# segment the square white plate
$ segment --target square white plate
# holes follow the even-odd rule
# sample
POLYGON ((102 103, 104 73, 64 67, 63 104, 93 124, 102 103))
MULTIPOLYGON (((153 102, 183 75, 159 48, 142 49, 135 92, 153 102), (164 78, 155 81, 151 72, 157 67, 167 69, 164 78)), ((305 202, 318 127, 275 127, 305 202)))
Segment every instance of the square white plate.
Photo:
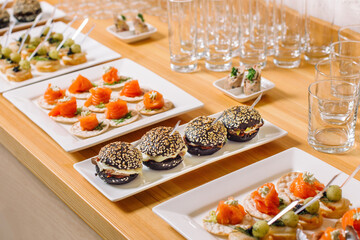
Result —
MULTIPOLYGON (((111 201, 117 201, 125 198, 179 176, 219 160, 261 145, 268 143, 286 135, 287 132, 265 120, 264 122, 264 126, 262 126, 257 136, 250 141, 241 143, 238 142, 228 141, 221 150, 209 156, 195 156, 188 153, 185 155, 183 163, 170 170, 161 171, 152 170, 143 165, 143 172, 142 176, 138 176, 135 180, 127 184, 117 186, 106 184, 105 182, 95 175, 95 167, 91 162, 91 158, 78 163, 74 164, 74 168, 82 175, 96 188, 111 201)), ((179 126, 178 131, 183 135, 186 124, 179 126)), ((218 117, 221 113, 216 113, 213 117, 218 117)))
POLYGON ((245 95, 242 87, 228 90, 224 89, 224 82, 226 81, 226 77, 225 77, 214 82, 213 85, 225 94, 239 102, 245 102, 255 98, 262 93, 264 94, 271 89, 275 87, 275 84, 272 82, 263 77, 262 76, 261 83, 261 90, 258 92, 254 93, 250 95, 245 95))
MULTIPOLYGON (((38 72, 33 65, 32 70, 33 78, 26 80, 22 82, 14 82, 8 81, 4 74, 0 73, 0 92, 4 92, 8 90, 16 88, 58 76, 67 73, 71 72, 91 66, 104 62, 119 58, 122 56, 111 49, 88 37, 82 45, 82 50, 88 54, 86 56, 88 61, 82 64, 71 66, 66 66, 62 65, 60 69, 54 72, 38 72)), ((57 32, 61 32, 66 28, 66 24, 62 22, 56 22, 53 27, 53 31, 57 32)), ((43 27, 39 26, 33 29, 31 33, 32 36, 40 35, 40 32, 43 27)), ((26 30, 12 34, 12 39, 18 39, 26 30)), ((76 31, 75 29, 69 28, 64 35, 65 39, 72 33, 76 31)), ((75 41, 78 42, 82 41, 84 34, 79 34, 75 41)))
MULTIPOLYGON (((153 211, 162 218, 187 239, 223 239, 209 233, 202 227, 202 220, 211 210, 215 210, 220 200, 225 200, 231 195, 241 203, 244 197, 266 182, 273 182, 286 173, 293 171, 309 171, 313 173, 320 182, 327 183, 331 177, 340 171, 317 158, 303 151, 296 148, 292 148, 236 171, 189 191, 154 207, 153 211)), ((360 182, 353 179, 343 187, 343 196, 347 198, 353 203, 353 207, 360 207, 360 191, 353 191, 360 188, 360 182)), ((340 184, 346 179, 347 175, 343 173, 336 180, 333 184, 340 184)), ((325 220, 328 224, 332 221, 325 220)))
POLYGON ((157 28, 153 27, 151 24, 147 23, 146 23, 150 31, 139 34, 135 34, 134 31, 134 26, 132 21, 127 21, 128 24, 130 29, 129 31, 117 32, 116 33, 116 29, 115 25, 112 25, 107 27, 107 31, 118 38, 127 43, 137 42, 138 41, 149 38, 149 37, 157 31, 157 28))
MULTIPOLYGON (((42 24, 45 23, 51 16, 54 8, 55 7, 50 4, 44 1, 41 1, 40 4, 42 11, 43 14, 38 24, 42 24)), ((11 17, 10 20, 16 22, 13 31, 17 31, 15 30, 22 28, 29 27, 34 23, 32 22, 18 22, 14 16, 13 15, 13 9, 12 7, 10 8, 6 8, 11 17)), ((59 9, 55 10, 54 18, 52 19, 56 20, 62 18, 66 16, 66 13, 59 9)), ((0 29, 0 34, 3 33, 8 30, 8 27, 0 29)), ((1 5, 1 0, 0 3, 1 5)))
MULTIPOLYGON (((66 151, 71 152, 80 150, 139 129, 201 107, 204 104, 184 91, 149 70, 134 62, 128 59, 122 59, 69 74, 7 92, 3 95, 50 136, 66 151), (112 128, 100 135, 91 138, 83 139, 73 136, 70 132, 71 124, 62 124, 54 121, 46 114, 50 112, 39 107, 37 103, 39 96, 43 95, 49 83, 59 86, 61 88, 67 88, 76 77, 80 74, 87 78, 93 82, 102 78, 103 70, 107 66, 112 66, 116 67, 121 75, 128 76, 138 80, 140 85, 149 87, 162 93, 165 99, 172 101, 175 107, 168 111, 151 116, 143 116, 138 120, 130 124, 116 128, 112 128)), ((128 104, 129 109, 134 109, 134 104, 128 104)), ((119 93, 113 91, 114 95, 119 93)), ((78 100, 80 102, 85 100, 78 100)))

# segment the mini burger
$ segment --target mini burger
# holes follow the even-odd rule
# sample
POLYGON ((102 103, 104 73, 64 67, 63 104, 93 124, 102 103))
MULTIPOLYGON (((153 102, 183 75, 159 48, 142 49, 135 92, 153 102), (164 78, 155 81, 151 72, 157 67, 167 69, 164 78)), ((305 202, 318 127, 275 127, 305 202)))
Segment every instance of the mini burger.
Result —
POLYGON ((227 138, 232 141, 243 142, 248 141, 252 139, 256 136, 258 132, 260 127, 264 124, 261 116, 258 111, 247 106, 235 106, 231 108, 224 111, 223 115, 220 120, 223 123, 227 130, 227 138))
POLYGON ((227 139, 227 132, 225 127, 220 120, 213 124, 215 118, 208 117, 204 116, 200 116, 190 121, 186 127, 184 139, 186 144, 188 147, 188 153, 195 155, 210 155, 221 149, 225 143, 227 139))
POLYGON ((166 170, 174 168, 182 162, 183 158, 187 151, 187 148, 179 132, 175 131, 172 135, 173 127, 156 127, 149 131, 141 138, 139 148, 142 153, 143 157, 143 164, 148 167, 155 170, 166 170))
POLYGON ((139 150, 128 143, 118 141, 120 142, 114 142, 102 147, 97 158, 93 158, 91 162, 95 165, 96 171, 98 176, 107 183, 116 185, 123 184, 127 183, 135 179, 142 171, 142 155, 139 150))

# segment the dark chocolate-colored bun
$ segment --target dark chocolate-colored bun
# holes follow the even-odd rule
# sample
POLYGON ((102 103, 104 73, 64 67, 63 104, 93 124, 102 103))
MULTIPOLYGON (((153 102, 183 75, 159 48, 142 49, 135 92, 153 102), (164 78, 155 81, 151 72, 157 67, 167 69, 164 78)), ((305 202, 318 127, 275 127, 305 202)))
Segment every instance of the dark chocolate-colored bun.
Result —
POLYGON ((143 164, 148 167, 155 170, 168 170, 173 168, 179 165, 183 160, 183 158, 179 155, 178 155, 174 158, 170 158, 160 162, 153 161, 155 160, 144 161, 143 164))
POLYGON ((39 2, 36 0, 16 0, 13 8, 14 14, 14 16, 18 21, 23 22, 30 22, 35 20, 36 16, 42 12, 39 2))
POLYGON ((132 174, 128 176, 120 178, 112 177, 111 176, 109 177, 104 171, 100 171, 99 167, 97 166, 95 166, 96 170, 98 176, 107 183, 110 184, 119 185, 124 184, 130 182, 135 179, 138 175, 139 174, 132 174))
POLYGON ((10 16, 8 12, 4 9, 0 9, 0 28, 4 28, 9 26, 10 18, 10 16))
POLYGON ((175 131, 171 136, 170 134, 174 128, 170 127, 166 127, 160 126, 162 127, 157 127, 152 129, 143 135, 140 141, 141 141, 139 148, 141 152, 150 156, 150 157, 163 156, 167 156, 175 154, 180 152, 185 146, 185 144, 179 132, 175 131))
POLYGON ((256 136, 259 131, 259 129, 263 124, 263 120, 259 112, 255 109, 251 109, 247 106, 235 106, 224 111, 223 115, 220 120, 224 125, 227 129, 228 134, 227 135, 229 140, 240 142, 248 141, 252 139, 256 136), (245 133, 246 128, 252 128, 256 127, 257 126, 256 130, 249 133, 245 133))
POLYGON ((112 167, 116 168, 120 170, 130 170, 137 169, 142 167, 142 155, 140 151, 129 143, 125 142, 119 142, 115 142, 108 144, 101 149, 98 156, 99 160, 105 164, 112 167))

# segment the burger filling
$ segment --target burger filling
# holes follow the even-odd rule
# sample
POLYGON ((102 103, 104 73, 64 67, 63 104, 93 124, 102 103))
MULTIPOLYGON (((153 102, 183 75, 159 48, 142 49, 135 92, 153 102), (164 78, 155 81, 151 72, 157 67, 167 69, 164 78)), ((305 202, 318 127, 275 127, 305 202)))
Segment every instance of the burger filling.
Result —
POLYGON ((112 176, 116 176, 123 177, 128 176, 132 174, 141 174, 142 170, 141 168, 135 169, 123 170, 125 169, 118 169, 114 167, 108 165, 102 162, 98 159, 96 161, 97 166, 98 166, 100 171, 104 171, 107 174, 112 176))
POLYGON ((172 154, 173 155, 163 156, 156 156, 154 157, 147 154, 142 153, 143 157, 143 161, 147 161, 152 160, 156 162, 161 162, 168 159, 175 158, 179 155, 181 157, 185 156, 185 155, 187 151, 187 147, 185 145, 182 150, 178 153, 172 154))
POLYGON ((263 124, 264 123, 261 123, 257 124, 253 127, 248 127, 244 130, 236 129, 233 130, 229 129, 228 132, 230 135, 238 135, 238 136, 246 134, 250 134, 250 135, 258 130, 263 124))
POLYGON ((215 146, 205 146, 195 143, 190 142, 185 136, 184 139, 187 145, 194 147, 196 147, 206 150, 206 149, 219 148, 223 148, 221 147, 225 144, 223 143, 219 144, 215 146))

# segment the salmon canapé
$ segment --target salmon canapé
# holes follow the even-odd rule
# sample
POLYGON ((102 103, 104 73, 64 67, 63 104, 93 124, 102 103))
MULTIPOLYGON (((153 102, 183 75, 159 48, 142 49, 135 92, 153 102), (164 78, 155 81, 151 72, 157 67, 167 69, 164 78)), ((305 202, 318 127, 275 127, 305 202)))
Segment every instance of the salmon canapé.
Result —
POLYGON ((108 84, 114 84, 120 80, 120 79, 118 75, 118 71, 115 67, 111 67, 107 69, 106 68, 105 72, 102 77, 103 81, 108 84))
POLYGON ((143 102, 146 110, 147 109, 153 110, 156 109, 161 109, 164 105, 164 99, 162 94, 158 92, 153 90, 154 91, 150 91, 144 94, 144 100, 143 102))
POLYGON ((92 88, 94 87, 92 83, 85 77, 79 74, 79 76, 74 80, 70 86, 69 85, 68 91, 73 94, 87 92, 92 88))
POLYGON ((124 101, 119 99, 119 100, 112 102, 108 102, 110 103, 106 104, 106 109, 105 113, 106 119, 120 119, 124 117, 128 112, 128 110, 127 103, 124 101))
POLYGON ((59 116, 67 118, 72 118, 76 116, 77 112, 77 107, 76 98, 74 97, 70 98, 65 98, 58 100, 56 106, 47 114, 52 117, 57 117, 59 116))
POLYGON ((109 102, 111 96, 112 90, 106 87, 97 87, 95 88, 91 88, 90 91, 91 95, 86 101, 84 104, 84 106, 88 107, 92 105, 95 106, 97 106, 101 104, 105 104, 109 102))
POLYGON ((120 95, 120 96, 124 96, 132 98, 141 96, 142 94, 143 96, 143 91, 142 91, 138 82, 138 80, 132 80, 126 83, 125 82, 124 88, 121 90, 120 95))
POLYGON ((61 89, 57 86, 51 86, 51 83, 50 83, 43 96, 45 102, 51 105, 52 105, 56 104, 58 100, 63 98, 65 95, 65 90, 61 89))
POLYGON ((85 116, 79 118, 80 126, 82 131, 91 131, 95 129, 99 124, 99 122, 95 113, 92 113, 92 114, 85 116))

